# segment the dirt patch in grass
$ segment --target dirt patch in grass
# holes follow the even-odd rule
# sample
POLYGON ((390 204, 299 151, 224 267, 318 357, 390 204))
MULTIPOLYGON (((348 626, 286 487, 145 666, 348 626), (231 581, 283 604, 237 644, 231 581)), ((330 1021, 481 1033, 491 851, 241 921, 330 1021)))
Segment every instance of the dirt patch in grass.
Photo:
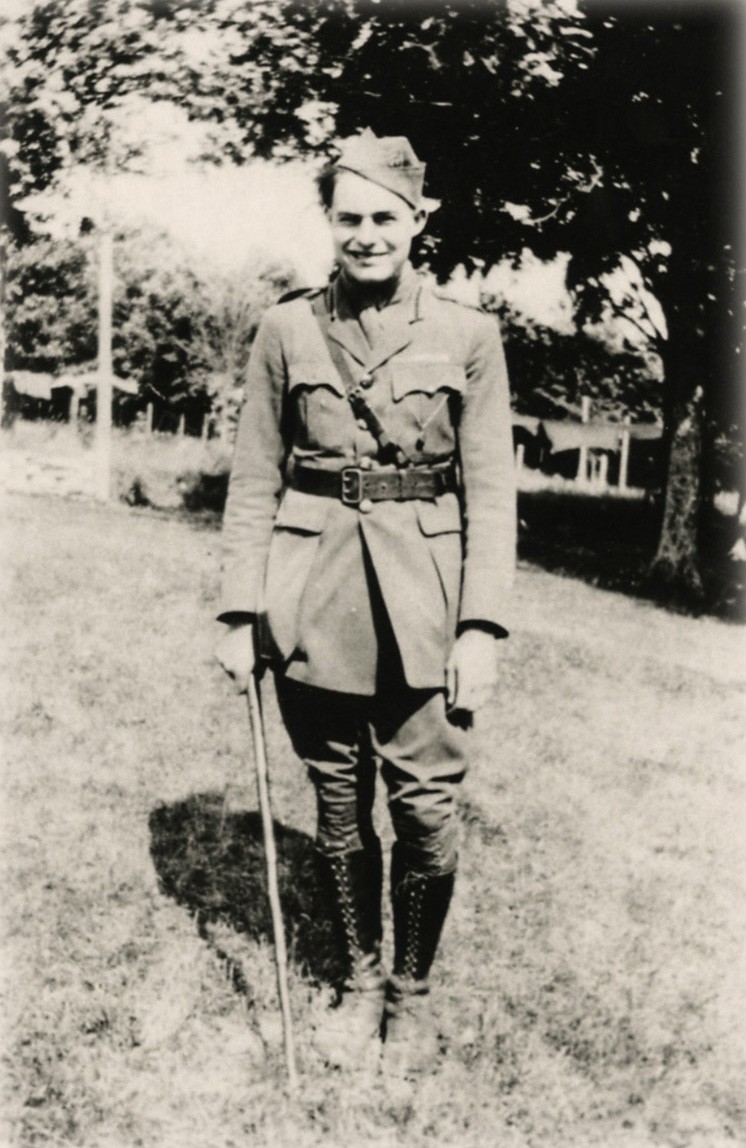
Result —
MULTIPOLYGON (((232 1148, 239 1143, 304 1148, 406 1145, 410 1148, 729 1148, 745 1140, 743 1031, 744 649, 740 630, 711 618, 686 618, 525 565, 519 572, 516 632, 505 645, 501 688, 473 732, 471 765, 463 788, 461 871, 433 978, 443 1055, 435 1072, 410 1093, 393 1090, 375 1073, 355 1078, 322 1070, 308 1041, 311 1019, 329 1001, 334 972, 328 919, 318 899, 312 862, 313 798, 280 724, 271 688, 265 690, 273 800, 291 954, 290 985, 302 1078, 297 1097, 284 1094, 281 1040, 244 700, 232 696, 212 658, 218 558, 216 533, 146 511, 15 496, 5 507, 2 736, 6 751, 3 804, 5 1140, 13 1148, 75 1145, 87 1148, 232 1148)), ((384 807, 376 812, 385 843, 392 841, 384 807)))

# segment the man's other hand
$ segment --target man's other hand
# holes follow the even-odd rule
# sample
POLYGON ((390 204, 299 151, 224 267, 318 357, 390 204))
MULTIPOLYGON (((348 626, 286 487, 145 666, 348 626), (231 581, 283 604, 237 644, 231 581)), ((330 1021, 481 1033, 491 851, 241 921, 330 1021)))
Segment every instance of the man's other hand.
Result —
POLYGON ((224 670, 233 681, 238 694, 247 693, 249 680, 255 664, 254 640, 252 623, 227 624, 215 650, 215 656, 224 670))
POLYGON ((488 701, 498 681, 498 667, 502 642, 492 634, 476 628, 465 630, 456 640, 446 667, 447 704, 450 710, 474 713, 488 701))

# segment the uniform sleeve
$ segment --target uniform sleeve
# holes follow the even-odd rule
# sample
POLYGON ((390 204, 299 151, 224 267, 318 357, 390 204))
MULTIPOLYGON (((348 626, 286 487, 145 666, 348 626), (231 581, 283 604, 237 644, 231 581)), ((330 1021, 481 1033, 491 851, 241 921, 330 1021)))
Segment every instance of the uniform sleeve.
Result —
POLYGON ((252 348, 248 369, 244 401, 240 414, 222 530, 222 587, 219 620, 230 620, 232 615, 256 614, 258 608, 266 558, 281 490, 285 451, 282 430, 283 397, 285 386, 285 372, 280 325, 277 313, 274 309, 267 313, 261 323, 252 348))
POLYGON ((497 320, 487 315, 473 314, 474 326, 466 363, 467 382, 459 429, 459 460, 462 477, 465 535, 459 627, 485 623, 509 630, 511 625, 511 594, 514 577, 516 546, 516 496, 508 376, 497 320))

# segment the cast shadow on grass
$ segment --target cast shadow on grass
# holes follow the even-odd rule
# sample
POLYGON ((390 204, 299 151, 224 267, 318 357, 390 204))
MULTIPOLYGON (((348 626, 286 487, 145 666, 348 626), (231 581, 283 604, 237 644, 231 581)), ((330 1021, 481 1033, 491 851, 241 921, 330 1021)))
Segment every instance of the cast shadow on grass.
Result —
MULTIPOLYGON (((229 811, 222 792, 194 794, 180 802, 156 807, 149 816, 150 851, 162 891, 188 910, 194 918, 200 935, 210 942, 214 926, 221 923, 256 940, 272 941, 271 919, 267 891, 266 863, 260 814, 256 811, 229 811)), ((289 956, 305 974, 319 982, 337 984, 341 973, 332 920, 318 880, 313 841, 308 835, 274 821, 274 830, 278 863, 278 878, 289 956)), ((239 977, 234 974, 237 989, 243 990, 239 977)))
POLYGON ((737 517, 713 511, 700 536, 700 564, 704 588, 702 596, 689 594, 685 589, 660 584, 651 577, 651 565, 657 549, 661 509, 649 498, 621 498, 611 494, 540 490, 518 492, 519 529, 518 556, 549 571, 579 579, 602 588, 644 598, 677 612, 714 615, 732 621, 746 621, 746 564, 729 556, 738 535, 737 517))

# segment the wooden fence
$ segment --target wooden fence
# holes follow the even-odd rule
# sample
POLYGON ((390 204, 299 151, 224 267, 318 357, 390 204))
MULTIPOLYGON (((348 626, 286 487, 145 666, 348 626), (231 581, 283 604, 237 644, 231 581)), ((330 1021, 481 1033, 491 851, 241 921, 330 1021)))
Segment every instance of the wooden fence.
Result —
POLYGON ((621 492, 629 488, 631 450, 633 443, 646 444, 645 470, 649 472, 638 485, 649 486, 663 433, 660 423, 633 423, 628 415, 621 423, 590 419, 589 403, 584 401, 581 421, 544 419, 529 416, 513 415, 513 429, 516 464, 519 473, 525 468, 551 473, 559 472, 583 486, 605 489, 614 484, 621 492))

